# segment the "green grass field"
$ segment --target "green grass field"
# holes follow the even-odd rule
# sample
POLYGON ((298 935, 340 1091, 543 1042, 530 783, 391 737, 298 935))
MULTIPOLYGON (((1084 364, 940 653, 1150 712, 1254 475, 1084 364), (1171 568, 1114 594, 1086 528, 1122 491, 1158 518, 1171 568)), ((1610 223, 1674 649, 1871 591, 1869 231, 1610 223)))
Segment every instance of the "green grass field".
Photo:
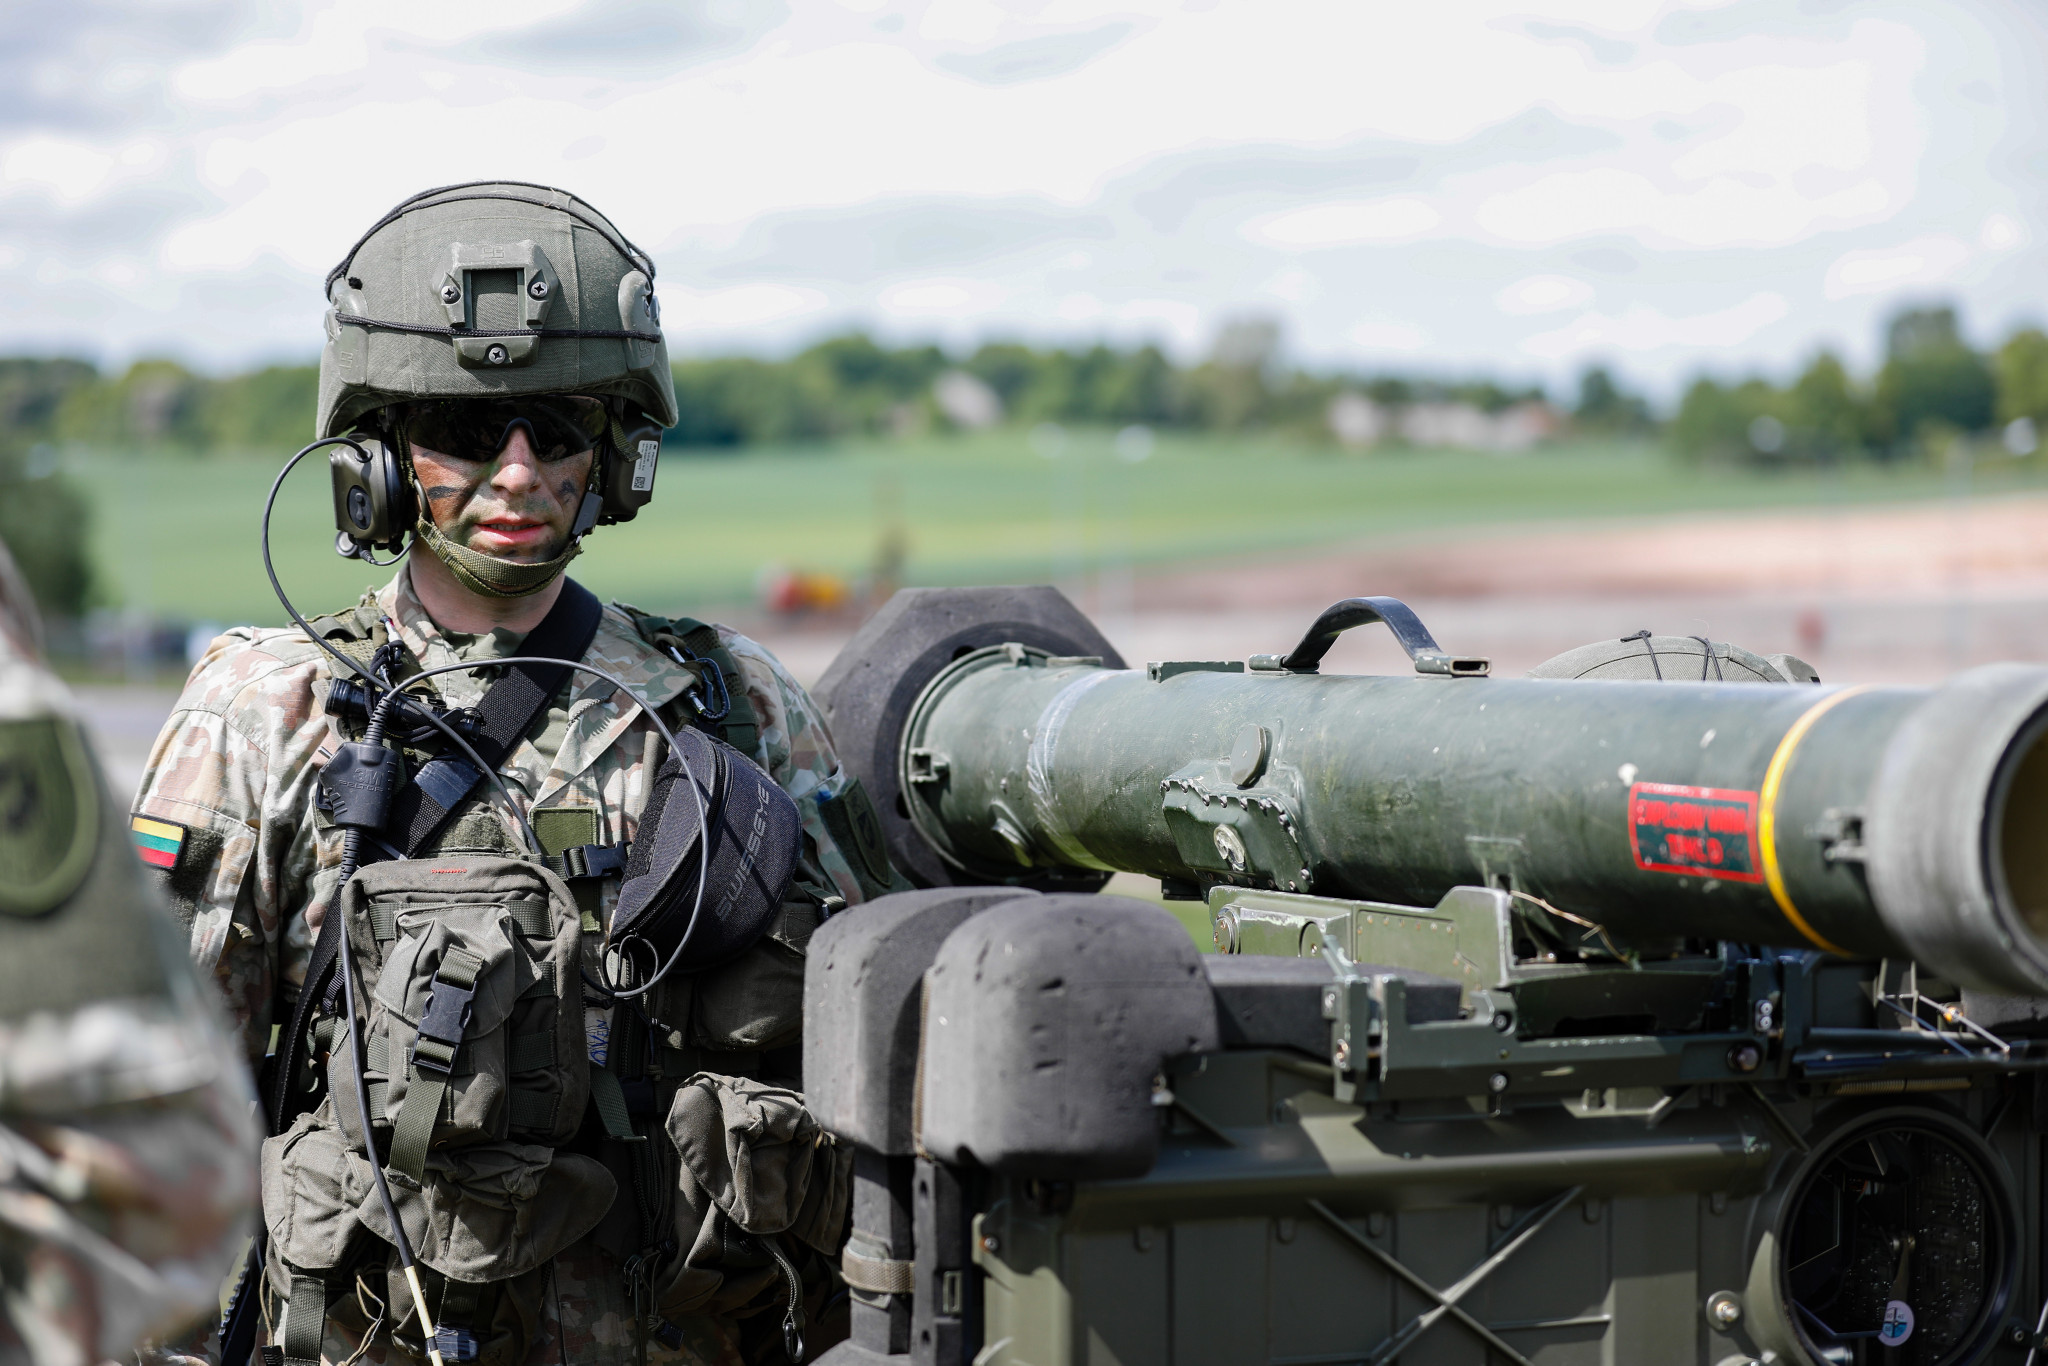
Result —
MULTIPOLYGON (((1680 467, 1655 447, 1578 445, 1512 457, 1421 450, 1360 455, 1257 439, 1165 436, 1141 464, 1118 459, 1109 433, 1075 433, 1056 458, 1039 455, 1021 432, 981 436, 756 451, 743 455, 672 454, 662 461, 657 500, 632 526, 596 532, 574 573, 595 590, 655 610, 698 610, 752 599, 758 575, 771 564, 860 575, 872 563, 886 527, 896 520, 909 540, 904 582, 931 584, 1068 579, 1110 563, 1155 564, 1203 556, 1274 552, 1349 542, 1393 544, 1472 525, 1937 498, 1954 486, 1939 472, 1917 467, 1780 474, 1680 467)), ((67 460, 68 471, 95 495, 94 548, 106 595, 115 604, 182 621, 282 623, 257 556, 257 517, 279 461, 83 453, 67 460)), ((326 475, 317 455, 302 464, 281 493, 272 539, 278 572, 306 611, 334 609, 387 575, 335 557, 326 475)), ((1977 470, 1973 492, 2048 486, 2048 470, 1977 470)))

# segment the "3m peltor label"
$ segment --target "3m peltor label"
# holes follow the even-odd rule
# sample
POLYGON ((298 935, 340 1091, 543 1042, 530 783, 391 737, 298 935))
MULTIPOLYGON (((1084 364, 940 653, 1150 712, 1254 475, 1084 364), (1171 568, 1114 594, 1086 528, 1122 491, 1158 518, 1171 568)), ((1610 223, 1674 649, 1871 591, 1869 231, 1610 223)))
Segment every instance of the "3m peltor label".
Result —
POLYGON ((1763 880, 1757 842, 1759 797, 1757 792, 1638 782, 1629 788, 1628 807, 1631 847, 1636 865, 1645 870, 1755 883, 1763 880))

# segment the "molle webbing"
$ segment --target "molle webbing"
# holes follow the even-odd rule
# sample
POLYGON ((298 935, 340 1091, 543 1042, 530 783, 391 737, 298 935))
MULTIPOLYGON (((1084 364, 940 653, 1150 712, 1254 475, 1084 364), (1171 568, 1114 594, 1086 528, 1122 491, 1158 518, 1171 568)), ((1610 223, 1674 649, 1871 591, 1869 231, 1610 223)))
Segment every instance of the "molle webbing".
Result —
POLYGON ((394 1124, 388 1167, 418 1183, 425 1180, 425 1163, 434 1127, 440 1121, 443 1102, 468 1023, 468 1005, 483 962, 465 950, 450 948, 439 967, 425 1017, 420 1022, 407 1093, 394 1124), (443 1006, 444 991, 448 1000, 462 1003, 458 1006, 443 1006))
POLYGON ((320 1366, 327 1309, 326 1285, 324 1279, 294 1271, 291 1277, 291 1288, 282 1341, 282 1359, 286 1366, 320 1366))
MULTIPOLYGON (((307 624, 317 636, 362 668, 367 669, 376 650, 385 644, 389 638, 381 610, 373 594, 368 594, 356 604, 344 610, 311 617, 307 624)), ((334 666, 341 676, 354 677, 347 671, 334 666)))

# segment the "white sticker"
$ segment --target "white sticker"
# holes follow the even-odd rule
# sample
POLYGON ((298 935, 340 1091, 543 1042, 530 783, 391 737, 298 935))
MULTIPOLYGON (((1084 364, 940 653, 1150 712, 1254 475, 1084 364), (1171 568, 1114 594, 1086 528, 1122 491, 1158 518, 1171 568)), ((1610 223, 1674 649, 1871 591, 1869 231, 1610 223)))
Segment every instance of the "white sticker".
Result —
POLYGON ((638 444, 638 457, 635 463, 632 486, 635 492, 650 492, 653 486, 660 445, 659 439, 641 440, 638 444))
POLYGON ((1887 1303, 1878 1336, 1881 1343, 1887 1346, 1896 1346, 1908 1340, 1914 1331, 1915 1323, 1914 1311, 1905 1301, 1893 1299, 1887 1303))

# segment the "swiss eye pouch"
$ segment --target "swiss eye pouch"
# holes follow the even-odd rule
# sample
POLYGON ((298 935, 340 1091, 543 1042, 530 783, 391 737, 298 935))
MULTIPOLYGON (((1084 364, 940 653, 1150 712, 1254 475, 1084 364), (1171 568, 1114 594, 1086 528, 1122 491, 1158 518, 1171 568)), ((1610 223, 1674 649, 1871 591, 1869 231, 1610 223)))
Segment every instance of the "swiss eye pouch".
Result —
POLYGON ((802 829, 797 805, 764 771, 738 751, 692 728, 678 732, 678 748, 658 770, 631 849, 613 917, 608 947, 636 972, 650 976, 680 950, 676 971, 693 974, 726 963, 747 950, 771 927, 791 884, 800 853, 802 829), (695 915, 700 864, 707 859, 703 909, 695 915))

